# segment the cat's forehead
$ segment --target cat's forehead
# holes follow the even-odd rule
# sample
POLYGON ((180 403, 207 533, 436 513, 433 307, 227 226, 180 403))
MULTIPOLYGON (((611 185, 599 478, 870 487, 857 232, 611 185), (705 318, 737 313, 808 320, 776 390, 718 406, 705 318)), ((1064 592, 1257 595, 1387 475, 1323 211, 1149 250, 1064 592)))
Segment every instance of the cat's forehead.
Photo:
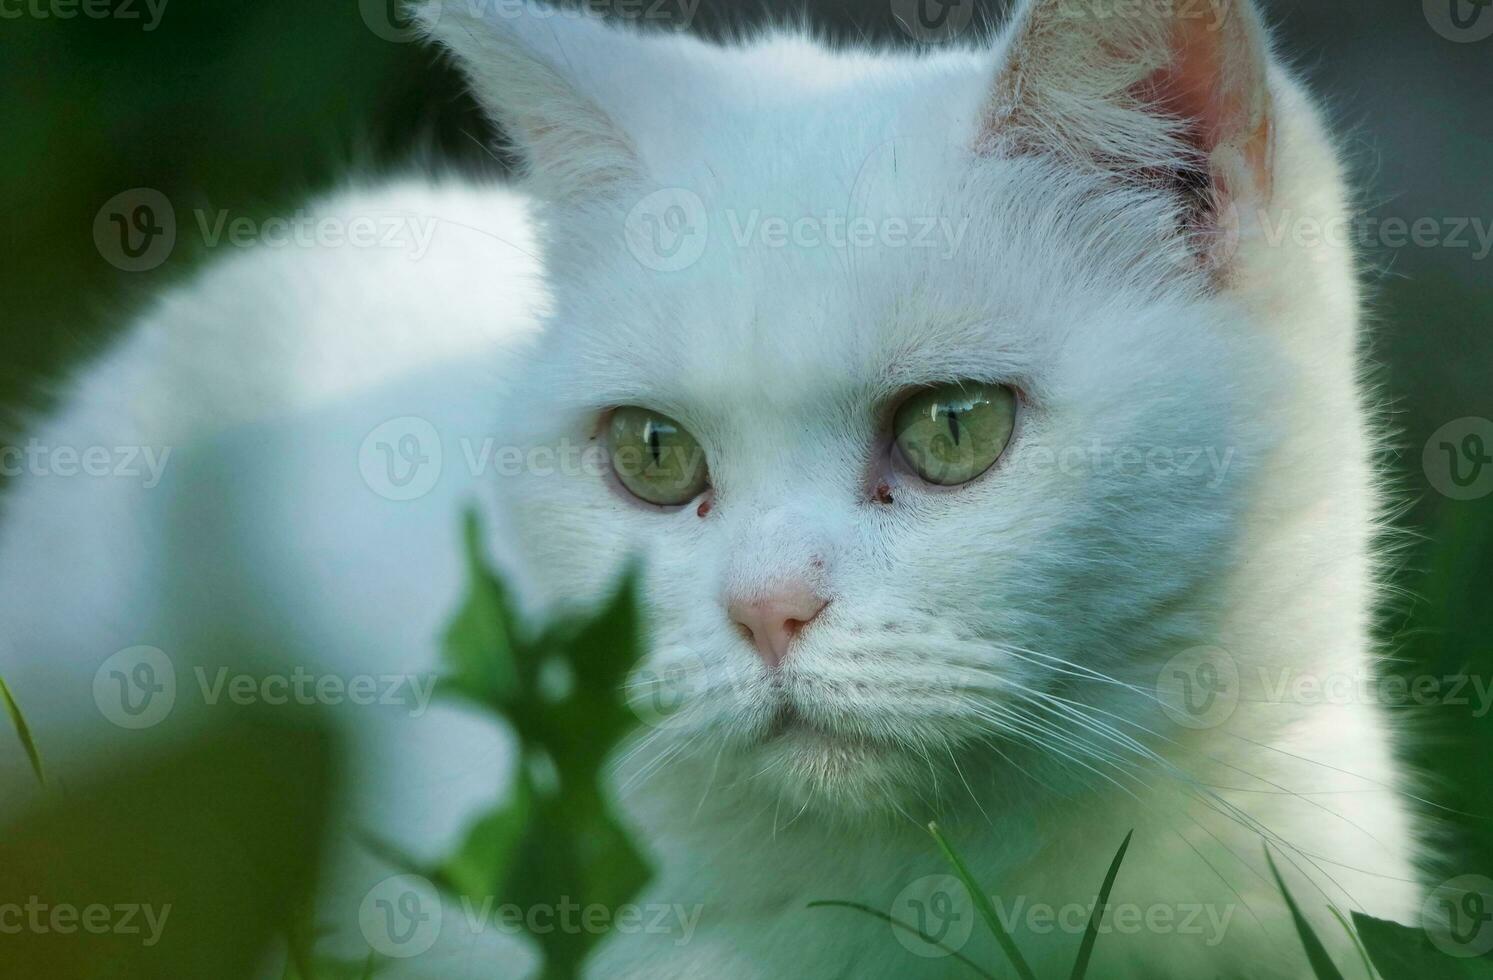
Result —
POLYGON ((799 181, 764 180, 676 187, 640 197, 625 212, 626 233, 613 239, 602 274, 581 275, 563 287, 558 342, 590 398, 615 403, 644 399, 661 407, 698 402, 808 406, 835 400, 867 401, 916 385, 970 377, 1018 381, 1052 360, 1076 324, 1091 323, 1120 331, 1148 299, 1129 287, 1140 278, 1153 290, 1160 278, 1134 275, 1166 213, 1143 199, 1111 201, 1052 180, 1037 167, 1019 163, 982 166, 975 181, 951 163, 913 154, 861 168, 858 193, 849 196, 824 174, 799 181))

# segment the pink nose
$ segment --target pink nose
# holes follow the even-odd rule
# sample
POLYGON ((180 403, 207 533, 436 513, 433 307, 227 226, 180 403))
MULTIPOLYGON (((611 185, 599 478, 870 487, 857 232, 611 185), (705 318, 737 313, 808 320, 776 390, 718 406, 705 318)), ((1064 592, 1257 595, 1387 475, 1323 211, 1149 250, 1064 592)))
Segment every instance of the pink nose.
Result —
POLYGON ((762 660, 771 669, 777 668, 786 657, 791 643, 801 630, 819 615, 828 602, 807 586, 792 585, 779 590, 761 599, 748 602, 734 601, 729 604, 728 613, 731 619, 750 635, 762 660))

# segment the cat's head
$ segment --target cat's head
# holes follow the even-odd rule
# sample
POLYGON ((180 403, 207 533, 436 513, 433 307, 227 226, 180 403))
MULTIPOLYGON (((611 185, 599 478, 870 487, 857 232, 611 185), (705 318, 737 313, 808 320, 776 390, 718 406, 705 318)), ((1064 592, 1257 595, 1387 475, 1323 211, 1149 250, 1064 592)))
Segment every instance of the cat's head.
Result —
POLYGON ((879 808, 926 789, 957 761, 998 763, 1027 741, 1064 753, 1062 737, 1084 738, 1065 704, 1113 704, 1126 683, 1150 689, 1167 657, 1206 640, 1220 610, 1215 587, 1239 556, 1239 525, 1283 421, 1279 393, 1294 382, 1276 354, 1280 325, 1315 286, 1296 280, 1283 296, 1252 216, 1281 194, 1337 178, 1300 173, 1309 158, 1276 153, 1283 86, 1248 3, 1129 4, 1033 0, 989 46, 929 51, 835 51, 788 34, 723 49, 682 35, 625 32, 554 10, 448 3, 425 14, 519 150, 540 209, 555 306, 499 429, 534 464, 499 486, 531 582, 547 604, 589 603, 607 594, 627 558, 641 555, 653 650, 637 696, 663 750, 712 760, 770 795, 841 811, 879 808))

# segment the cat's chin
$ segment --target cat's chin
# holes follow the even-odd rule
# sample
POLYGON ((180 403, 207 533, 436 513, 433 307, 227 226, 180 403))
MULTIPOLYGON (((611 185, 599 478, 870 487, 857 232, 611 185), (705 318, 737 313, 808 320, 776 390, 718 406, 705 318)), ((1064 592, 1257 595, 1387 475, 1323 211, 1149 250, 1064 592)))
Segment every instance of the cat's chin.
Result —
POLYGON ((926 790, 928 769, 911 750, 894 743, 826 730, 792 713, 780 714, 749 751, 751 765, 760 775, 756 782, 795 812, 842 818, 871 818, 901 812, 908 802, 918 799, 926 790))

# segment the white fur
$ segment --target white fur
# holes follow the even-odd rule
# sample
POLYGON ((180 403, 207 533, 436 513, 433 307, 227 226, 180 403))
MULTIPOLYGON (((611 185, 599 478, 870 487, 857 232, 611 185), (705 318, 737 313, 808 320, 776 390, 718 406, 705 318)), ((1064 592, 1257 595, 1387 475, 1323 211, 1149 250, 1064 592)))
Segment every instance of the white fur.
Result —
MULTIPOLYGON (((1268 243, 1254 213, 1326 219, 1343 213, 1344 184, 1332 145, 1301 86, 1272 63, 1273 189, 1247 188, 1224 160, 1243 220, 1223 276, 1197 262, 1172 193, 1094 167, 1117 158, 1171 167, 1183 152, 1175 126, 1125 101, 1069 100, 1058 127, 1030 129, 1057 79, 1083 76, 1075 61, 1012 83, 1011 54, 1044 23, 1045 0, 992 48, 927 55, 831 51, 792 35, 720 49, 684 37, 635 38, 574 17, 485 18, 458 4, 427 20, 528 154, 533 209, 498 188, 401 185, 332 199, 329 214, 398 207, 444 219, 424 261, 330 250, 242 256, 168 298, 107 358, 79 376, 61 413, 38 430, 55 443, 173 445, 181 461, 159 494, 95 483, 22 480, 9 501, 0 607, 14 644, 0 670, 38 698, 39 734, 106 746, 120 734, 86 715, 91 670, 113 650, 146 642, 201 659, 202 623, 272 636, 295 658, 424 669, 461 583, 455 537, 464 501, 494 504, 495 545, 533 612, 596 602, 629 556, 643 554, 655 669, 689 693, 683 712, 641 738, 620 766, 623 801, 663 863, 644 900, 704 908, 694 936, 617 936, 602 950, 598 977, 946 976, 951 964, 906 954, 885 924, 806 902, 850 898, 892 912, 899 893, 944 868, 921 825, 936 816, 1003 903, 1088 901, 1126 830, 1137 829, 1115 901, 1235 908, 1224 946, 1157 933, 1100 938, 1096 976, 1307 975, 1264 861, 1266 841, 1345 973, 1362 967, 1327 905, 1409 920, 1418 908, 1417 847, 1387 724, 1373 704, 1298 704, 1269 697, 1281 669, 1323 678, 1372 672, 1373 551, 1379 508, 1358 374, 1359 302, 1352 254, 1268 243), (641 508, 596 473, 467 474, 460 439, 524 447, 590 444, 603 409, 637 403, 674 415, 702 441, 712 469, 711 511, 641 508), (885 411, 910 386, 966 377, 1015 384, 1025 397, 1016 440, 997 468, 968 487, 934 492, 884 460, 885 411), (385 418, 429 417, 446 445, 448 468, 437 491, 414 505, 383 501, 358 482, 358 441, 385 418), (723 614, 723 595, 814 575, 832 600, 776 677, 768 675, 723 614), (732 236, 752 215, 940 219, 961 234, 956 247, 777 247, 732 236), (1198 731, 1173 724, 1155 703, 1158 675, 1175 654, 1222 647, 1240 668, 1243 700, 1225 724, 1198 731), (713 232, 699 261, 678 272, 649 272, 627 246, 626 215, 657 189, 682 189, 700 200, 713 232), (1109 448, 1213 450, 1221 465, 1165 475, 1045 462, 1097 443, 1109 448), (767 737, 785 701, 818 730, 767 737)), ((394 756, 371 750, 358 799, 384 801, 390 832, 434 852, 498 783, 503 743, 485 724, 451 711, 376 731, 428 740, 394 756), (388 799, 388 786, 435 759, 445 775, 388 799)), ((1042 976, 1066 973, 1079 937, 1017 931, 1042 976)), ((994 964, 1000 955, 978 933, 965 952, 994 964)))

